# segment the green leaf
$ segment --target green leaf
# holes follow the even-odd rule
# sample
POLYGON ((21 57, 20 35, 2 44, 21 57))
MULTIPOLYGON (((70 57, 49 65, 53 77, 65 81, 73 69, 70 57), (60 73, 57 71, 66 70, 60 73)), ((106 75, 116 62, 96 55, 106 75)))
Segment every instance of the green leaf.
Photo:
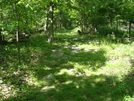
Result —
POLYGON ((1 3, 5 0, 0 0, 0 4, 1 3))

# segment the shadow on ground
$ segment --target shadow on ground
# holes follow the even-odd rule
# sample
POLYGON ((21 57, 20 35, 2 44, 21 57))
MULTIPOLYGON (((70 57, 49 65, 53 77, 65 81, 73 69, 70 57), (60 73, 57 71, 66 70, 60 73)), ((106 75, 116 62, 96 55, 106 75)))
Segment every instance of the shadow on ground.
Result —
MULTIPOLYGON (((44 101, 64 101, 62 100, 69 101, 124 101, 126 95, 132 95, 134 92, 133 93, 134 87, 128 82, 129 81, 125 79, 122 81, 118 81, 115 77, 103 75, 82 76, 80 76, 78 77, 66 75, 61 75, 61 79, 66 77, 66 81, 68 81, 68 83, 60 82, 55 83, 50 87, 42 89, 38 87, 29 87, 32 88, 25 91, 20 92, 19 96, 16 95, 16 97, 10 97, 7 99, 2 101, 40 101, 46 100, 44 101)), ((27 86, 29 89, 28 85, 27 86)))
MULTIPOLYGON (((106 61, 105 52, 103 49, 95 50, 86 50, 86 51, 76 46, 72 46, 77 42, 71 41, 70 42, 69 46, 55 45, 50 44, 45 41, 39 41, 45 39, 42 37, 36 37, 34 38, 28 42, 22 43, 20 44, 21 48, 24 51, 21 51, 21 61, 22 65, 20 65, 19 70, 20 70, 18 73, 18 68, 16 68, 16 64, 13 63, 17 62, 17 60, 16 55, 17 57, 17 51, 12 47, 11 49, 5 50, 7 60, 2 61, 7 64, 6 65, 2 65, 3 67, 4 75, 7 77, 3 77, 4 81, 2 84, 7 84, 8 89, 13 88, 9 86, 12 86, 17 89, 15 96, 11 96, 4 100, 3 98, 3 101, 42 101, 64 101, 62 100, 69 101, 123 101, 125 96, 128 96, 133 97, 134 92, 134 87, 132 86, 134 82, 133 73, 133 71, 130 71, 130 74, 126 75, 122 81, 118 80, 117 77, 97 74, 99 75, 97 75, 87 74, 81 71, 80 72, 76 72, 74 71, 71 75, 71 71, 70 73, 64 72, 60 74, 59 73, 61 69, 68 69, 68 70, 76 68, 78 67, 74 67, 75 62, 76 63, 83 66, 83 68, 95 70, 104 66, 106 61), (33 85, 29 85, 27 80, 25 79, 26 77, 30 79, 29 74, 33 76, 39 81, 44 81, 43 77, 46 76, 45 77, 49 75, 51 76, 51 81, 45 82, 48 84, 42 84, 42 86, 33 85), (82 73, 82 75, 77 75, 78 73, 82 73), (6 72, 5 68, 9 68, 7 70, 6 72), (12 67, 15 66, 15 68, 12 67), (36 51, 39 50, 41 51, 36 51)), ((65 40, 69 40, 66 37, 65 38, 65 40)), ((63 42, 67 42, 65 41, 60 41, 63 42)), ((130 61, 133 63, 133 60, 130 61)), ((82 43, 82 41, 79 42, 82 43)), ((46 77, 45 80, 47 79, 46 77)))

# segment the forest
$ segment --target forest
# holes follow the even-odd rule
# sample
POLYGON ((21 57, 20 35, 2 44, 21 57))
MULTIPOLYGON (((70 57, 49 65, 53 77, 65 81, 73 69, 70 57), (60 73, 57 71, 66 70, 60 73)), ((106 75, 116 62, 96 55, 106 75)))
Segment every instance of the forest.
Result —
POLYGON ((0 71, 0 101, 133 101, 134 99, 134 0, 0 0, 0 71))

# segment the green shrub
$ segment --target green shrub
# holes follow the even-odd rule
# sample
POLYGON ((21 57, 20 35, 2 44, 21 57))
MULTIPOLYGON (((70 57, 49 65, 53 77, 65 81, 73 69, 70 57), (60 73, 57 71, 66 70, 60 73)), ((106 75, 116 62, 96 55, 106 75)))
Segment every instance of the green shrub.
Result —
POLYGON ((114 28, 111 28, 107 26, 103 26, 98 29, 98 33, 103 36, 106 36, 110 34, 115 34, 113 35, 117 38, 121 38, 124 37, 124 32, 118 29, 113 27, 114 28))

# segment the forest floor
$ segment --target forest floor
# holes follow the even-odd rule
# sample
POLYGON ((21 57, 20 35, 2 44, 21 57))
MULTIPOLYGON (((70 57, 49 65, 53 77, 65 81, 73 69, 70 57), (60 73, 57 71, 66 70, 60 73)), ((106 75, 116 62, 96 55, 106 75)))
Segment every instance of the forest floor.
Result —
POLYGON ((108 37, 103 37, 92 35, 83 35, 81 36, 77 35, 77 29, 73 29, 75 30, 71 30, 61 31, 56 33, 54 42, 51 44, 46 41, 47 37, 43 34, 37 34, 32 36, 28 41, 20 43, 20 53, 21 63, 22 64, 18 65, 18 54, 16 45, 13 44, 0 46, 1 50, 0 57, 1 76, 0 83, 0 88, 2 101, 134 101, 134 43, 127 40, 124 42, 116 41, 112 40, 108 37))

